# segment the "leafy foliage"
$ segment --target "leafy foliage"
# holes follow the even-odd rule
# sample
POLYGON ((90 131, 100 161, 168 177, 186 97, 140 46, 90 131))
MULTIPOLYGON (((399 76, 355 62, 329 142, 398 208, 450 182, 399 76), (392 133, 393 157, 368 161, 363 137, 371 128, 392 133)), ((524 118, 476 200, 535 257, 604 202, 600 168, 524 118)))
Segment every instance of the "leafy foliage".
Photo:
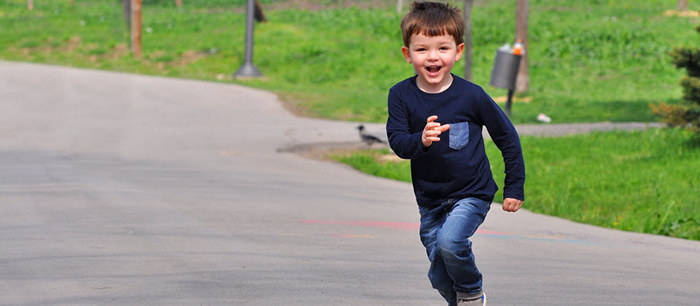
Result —
MULTIPOLYGON (((678 126, 686 128, 693 132, 700 138, 700 48, 681 47, 674 48, 670 55, 675 66, 679 69, 685 69, 688 75, 681 79, 680 84, 683 88, 683 101, 679 104, 673 105, 662 103, 655 105, 651 105, 652 112, 663 119, 670 126, 678 126)), ((695 29, 700 33, 700 23, 695 29)))
POLYGON ((690 115, 691 111, 691 106, 686 104, 682 104, 674 105, 663 103, 657 104, 650 104, 652 112, 664 118, 664 120, 668 125, 673 126, 686 126, 692 119, 690 115))
POLYGON ((678 47, 674 48, 670 55, 675 66, 680 69, 685 68, 689 76, 696 77, 700 76, 700 49, 687 47, 678 47))

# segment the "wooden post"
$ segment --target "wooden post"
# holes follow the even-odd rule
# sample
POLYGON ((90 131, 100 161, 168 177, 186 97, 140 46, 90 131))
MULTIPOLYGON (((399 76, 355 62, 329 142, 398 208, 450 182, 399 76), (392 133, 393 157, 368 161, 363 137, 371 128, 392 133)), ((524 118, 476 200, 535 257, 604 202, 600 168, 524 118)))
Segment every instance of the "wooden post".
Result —
POLYGON ((33 4, 33 0, 28 0, 27 3, 27 5, 29 10, 33 10, 34 6, 33 4))
POLYGON ((176 7, 181 7, 182 5, 182 0, 175 0, 175 3, 176 7))
POLYGON ((529 72, 528 55, 529 51, 528 46, 528 27, 529 5, 529 0, 517 0, 516 21, 516 40, 521 38, 523 45, 523 52, 516 81, 516 92, 523 92, 529 90, 529 72))
POLYGON ((687 11, 688 9, 688 0, 678 0, 677 5, 677 10, 680 11, 687 11))
POLYGON ((465 46, 463 55, 465 63, 465 79, 471 81, 472 81, 472 57, 473 53, 472 34, 472 20, 471 16, 473 4, 473 0, 464 0, 464 10, 463 12, 465 24, 464 39, 464 44, 465 46))
POLYGON ((142 0, 131 0, 131 47, 134 57, 140 58, 142 54, 141 36, 142 30, 142 0))

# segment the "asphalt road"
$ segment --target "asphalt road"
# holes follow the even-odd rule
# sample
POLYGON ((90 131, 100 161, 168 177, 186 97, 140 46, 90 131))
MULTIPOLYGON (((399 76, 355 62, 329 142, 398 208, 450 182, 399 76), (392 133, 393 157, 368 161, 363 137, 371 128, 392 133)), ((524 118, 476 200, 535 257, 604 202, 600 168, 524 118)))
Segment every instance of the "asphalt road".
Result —
MULTIPOLYGON (((442 305, 443 301, 427 281, 428 260, 418 238, 418 215, 410 184, 363 175, 345 166, 278 151, 303 144, 357 141, 356 124, 294 117, 285 111, 271 93, 232 85, 0 61, 0 305, 152 304, 167 305, 442 305)), ((700 242, 602 229, 523 211, 506 215, 496 203, 473 241, 478 263, 483 273, 489 305, 697 305, 700 297, 700 242)), ((369 125, 368 130, 381 131, 381 125, 369 125)))

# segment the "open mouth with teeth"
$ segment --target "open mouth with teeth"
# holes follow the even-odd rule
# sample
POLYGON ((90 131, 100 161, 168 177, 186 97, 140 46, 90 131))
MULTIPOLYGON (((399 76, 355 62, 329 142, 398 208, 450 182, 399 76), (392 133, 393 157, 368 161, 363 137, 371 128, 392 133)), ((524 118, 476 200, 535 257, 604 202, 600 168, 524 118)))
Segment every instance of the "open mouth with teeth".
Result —
POLYGON ((428 70, 427 71, 431 73, 436 73, 440 71, 441 67, 442 66, 429 66, 425 68, 428 70))

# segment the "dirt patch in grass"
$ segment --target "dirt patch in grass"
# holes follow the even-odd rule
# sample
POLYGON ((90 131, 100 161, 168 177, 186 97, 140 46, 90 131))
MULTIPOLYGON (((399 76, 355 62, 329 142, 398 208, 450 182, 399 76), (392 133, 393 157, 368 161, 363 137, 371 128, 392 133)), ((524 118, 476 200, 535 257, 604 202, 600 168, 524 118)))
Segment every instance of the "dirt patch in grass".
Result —
POLYGON ((204 58, 208 56, 201 52, 197 52, 192 50, 187 50, 189 51, 185 51, 181 56, 180 55, 174 63, 177 66, 185 66, 200 59, 204 58))
POLYGON ((128 46, 126 44, 122 43, 123 44, 117 44, 112 50, 112 52, 106 54, 104 58, 115 59, 120 58, 129 55, 130 51, 128 46))
POLYGON ((666 16, 688 17, 700 17, 700 11, 694 11, 690 10, 684 11, 670 10, 666 10, 663 15, 666 16))
POLYGON ((296 99, 292 93, 278 92, 277 95, 279 100, 284 108, 291 113, 296 116, 303 117, 315 118, 319 118, 319 116, 310 111, 308 107, 302 104, 304 103, 297 98, 296 99))
MULTIPOLYGON (((318 1, 304 0, 291 0, 289 1, 282 1, 269 4, 262 4, 263 9, 269 9, 273 10, 282 9, 297 9, 316 10, 354 7, 366 9, 369 8, 385 8, 397 5, 396 4, 396 0, 390 0, 366 1, 355 0, 337 1, 332 1, 328 3, 319 3, 318 1)), ((403 6, 407 6, 406 2, 403 6)))

